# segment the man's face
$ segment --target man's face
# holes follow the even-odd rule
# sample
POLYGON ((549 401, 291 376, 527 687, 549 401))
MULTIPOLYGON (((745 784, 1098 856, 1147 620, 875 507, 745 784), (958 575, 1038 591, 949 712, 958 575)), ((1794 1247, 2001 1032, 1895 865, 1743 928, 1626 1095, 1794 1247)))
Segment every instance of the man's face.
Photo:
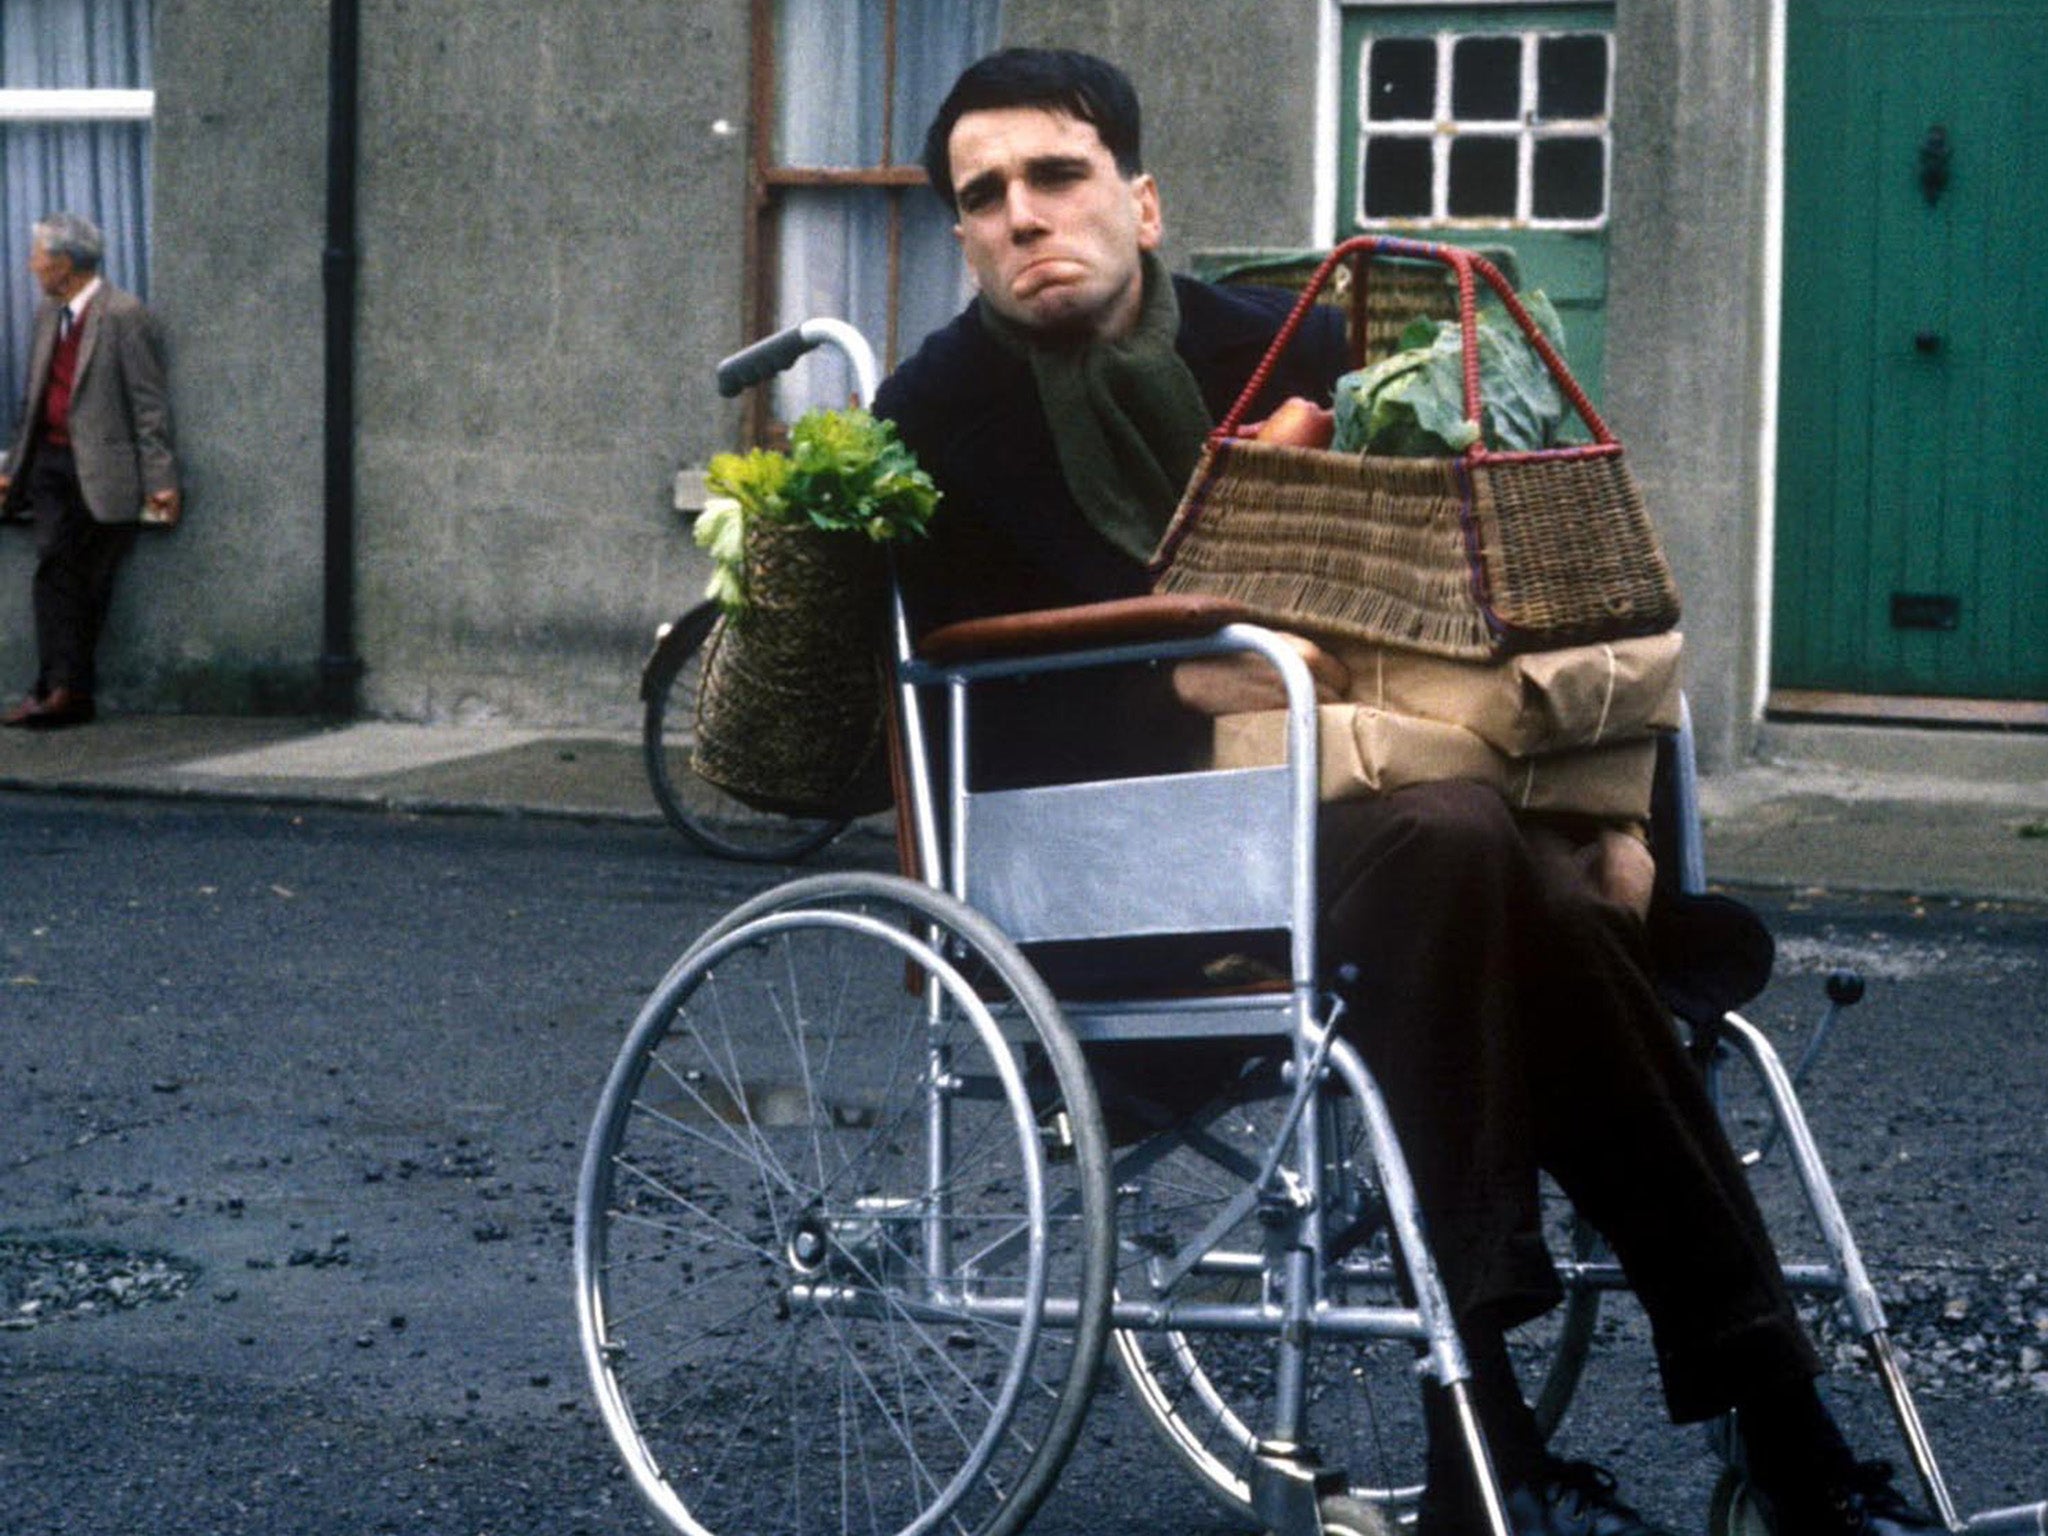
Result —
POLYGON ((32 243, 28 262, 31 273, 39 288, 45 295, 53 299, 64 299, 75 273, 74 264, 68 256, 51 252, 39 243, 32 243))
POLYGON ((1158 248, 1162 229, 1157 188, 1149 174, 1125 179, 1092 124, 1048 108, 1018 107, 968 113, 958 120, 947 143, 957 210, 955 232, 982 298, 1006 317, 1046 333, 1101 338, 1122 336, 1135 324, 1142 302, 1141 253, 1158 248))

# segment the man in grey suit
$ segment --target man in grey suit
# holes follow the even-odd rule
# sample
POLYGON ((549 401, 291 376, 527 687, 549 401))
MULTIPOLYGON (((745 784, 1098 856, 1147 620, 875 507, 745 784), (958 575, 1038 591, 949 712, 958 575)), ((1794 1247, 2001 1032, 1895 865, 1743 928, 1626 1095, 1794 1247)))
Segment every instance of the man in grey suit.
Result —
POLYGON ((100 273, 104 244, 99 228, 81 215, 57 212, 34 225, 29 267, 45 299, 37 310, 23 417, 0 481, 0 515, 34 522, 38 556, 32 591, 40 669, 28 696, 0 717, 6 726, 46 729, 85 724, 95 718, 95 653, 111 600, 114 576, 143 523, 174 526, 183 510, 172 440, 162 346, 156 322, 138 299, 106 282, 100 273))

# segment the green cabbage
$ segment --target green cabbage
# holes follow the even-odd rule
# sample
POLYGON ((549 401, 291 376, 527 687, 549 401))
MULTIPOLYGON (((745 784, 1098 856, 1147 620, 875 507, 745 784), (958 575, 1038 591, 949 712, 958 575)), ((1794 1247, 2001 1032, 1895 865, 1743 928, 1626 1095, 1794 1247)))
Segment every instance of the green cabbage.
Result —
MULTIPOLYGON (((1338 380, 1335 392, 1335 451, 1432 458, 1463 453, 1483 431, 1487 448, 1504 451, 1532 451, 1584 438, 1576 415, 1533 346, 1503 309, 1492 303, 1482 307, 1476 322, 1480 359, 1482 412, 1478 429, 1466 416, 1463 397, 1462 338, 1457 320, 1416 319, 1403 330, 1395 354, 1338 380)), ((1564 329, 1546 295, 1535 291, 1521 300, 1534 321, 1562 356, 1564 329)))
POLYGON ((695 524, 695 541, 711 555, 715 568, 706 592, 731 613, 746 607, 745 542, 747 525, 756 520, 789 524, 806 523, 822 531, 854 533, 879 542, 923 536, 941 494, 889 423, 858 409, 810 411, 796 422, 787 454, 763 449, 714 455, 707 468, 707 486, 714 492, 695 524))

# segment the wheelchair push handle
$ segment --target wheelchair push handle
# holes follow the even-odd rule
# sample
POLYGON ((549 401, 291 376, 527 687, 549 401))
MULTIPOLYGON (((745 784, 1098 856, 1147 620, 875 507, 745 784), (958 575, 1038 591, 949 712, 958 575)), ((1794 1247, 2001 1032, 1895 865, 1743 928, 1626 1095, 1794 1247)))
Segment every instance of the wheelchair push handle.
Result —
POLYGON ((846 357, 855 374, 856 402, 864 408, 872 401, 879 378, 873 350, 860 332, 842 320, 815 317, 759 340, 718 362, 715 374, 720 395, 731 398, 788 370, 802 357, 821 346, 833 346, 846 357))

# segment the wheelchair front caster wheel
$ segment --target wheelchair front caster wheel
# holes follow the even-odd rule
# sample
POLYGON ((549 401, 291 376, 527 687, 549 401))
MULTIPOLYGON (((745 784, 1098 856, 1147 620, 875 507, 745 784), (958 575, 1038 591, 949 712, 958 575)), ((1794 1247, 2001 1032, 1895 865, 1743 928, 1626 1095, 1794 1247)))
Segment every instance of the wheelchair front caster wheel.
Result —
POLYGON ((1711 1497, 1707 1525, 1708 1536, 1773 1536, 1755 1499, 1746 1476, 1736 1468, 1727 1468, 1720 1474, 1711 1497))

